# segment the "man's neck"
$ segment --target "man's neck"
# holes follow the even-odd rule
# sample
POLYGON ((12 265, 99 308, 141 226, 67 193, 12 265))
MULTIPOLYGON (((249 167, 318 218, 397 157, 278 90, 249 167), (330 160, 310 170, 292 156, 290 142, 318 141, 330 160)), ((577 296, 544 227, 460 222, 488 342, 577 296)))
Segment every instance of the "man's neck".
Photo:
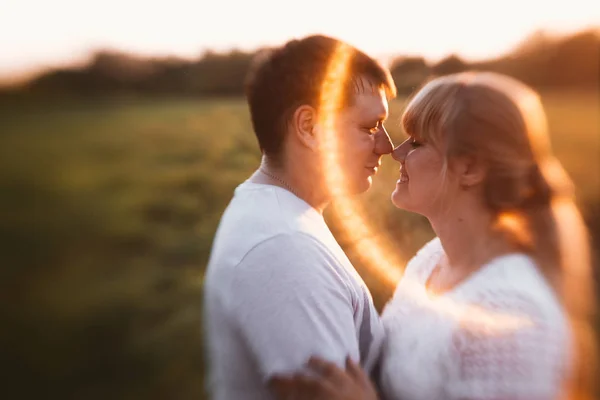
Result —
POLYGON ((307 203, 321 214, 330 202, 330 198, 325 192, 320 178, 316 176, 316 171, 309 169, 300 171, 289 166, 281 165, 277 165, 271 162, 264 156, 259 169, 251 176, 250 180, 255 183, 268 184, 280 187, 289 191, 307 203))

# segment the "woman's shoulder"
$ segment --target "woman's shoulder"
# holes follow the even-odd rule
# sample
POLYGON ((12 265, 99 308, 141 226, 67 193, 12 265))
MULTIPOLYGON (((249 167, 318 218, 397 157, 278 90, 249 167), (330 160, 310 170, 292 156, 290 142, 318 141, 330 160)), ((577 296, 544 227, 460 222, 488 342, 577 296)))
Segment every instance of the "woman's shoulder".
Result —
POLYGON ((525 254, 515 253, 500 257, 488 264, 482 274, 462 288, 461 297, 469 303, 474 304, 486 312, 497 313, 504 315, 520 316, 540 327, 557 329, 566 325, 566 317, 558 296, 541 271, 533 258, 525 254))
POLYGON ((439 262, 444 253, 444 251, 439 237, 435 237, 428 242, 422 247, 417 252, 409 261, 404 272, 404 277, 421 278, 426 278, 426 276, 430 274, 433 269, 439 262))
POLYGON ((479 296, 486 293, 495 297, 512 298, 510 297, 527 298, 530 302, 539 303, 556 303, 558 299, 548 280, 540 269, 534 258, 524 253, 513 253, 498 257, 487 264, 482 272, 473 283, 472 287, 475 291, 479 292, 479 296))
MULTIPOLYGON (((393 301, 409 287, 413 290, 425 284, 426 280, 440 260, 444 253, 444 251, 438 236, 428 242, 421 248, 417 252, 408 262, 405 268, 392 297, 393 301)), ((390 303, 394 303, 392 300, 390 303)))

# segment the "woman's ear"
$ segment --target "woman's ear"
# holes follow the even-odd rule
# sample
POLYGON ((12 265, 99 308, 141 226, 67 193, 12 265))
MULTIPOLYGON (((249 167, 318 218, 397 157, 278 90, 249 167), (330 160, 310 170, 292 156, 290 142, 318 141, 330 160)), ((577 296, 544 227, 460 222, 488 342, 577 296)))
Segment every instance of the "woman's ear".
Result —
POLYGON ((460 186, 466 189, 481 184, 485 179, 487 172, 487 167, 481 158, 476 156, 461 156, 454 162, 460 186))
POLYGON ((302 105, 296 109, 291 120, 292 132, 303 145, 313 150, 317 149, 319 145, 319 139, 317 125, 317 114, 315 109, 308 105, 302 105))

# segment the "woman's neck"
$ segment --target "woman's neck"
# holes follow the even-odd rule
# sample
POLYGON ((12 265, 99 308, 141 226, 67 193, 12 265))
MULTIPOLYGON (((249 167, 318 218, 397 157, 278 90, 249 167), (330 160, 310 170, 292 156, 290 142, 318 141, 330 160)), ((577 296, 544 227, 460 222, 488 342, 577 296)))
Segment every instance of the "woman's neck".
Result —
POLYGON ((506 240, 505 236, 493 229, 494 218, 492 214, 486 210, 466 206, 463 212, 459 211, 438 220, 430 220, 434 229, 441 242, 448 260, 448 266, 454 274, 467 274, 480 268, 495 257, 512 252, 516 249, 506 240))

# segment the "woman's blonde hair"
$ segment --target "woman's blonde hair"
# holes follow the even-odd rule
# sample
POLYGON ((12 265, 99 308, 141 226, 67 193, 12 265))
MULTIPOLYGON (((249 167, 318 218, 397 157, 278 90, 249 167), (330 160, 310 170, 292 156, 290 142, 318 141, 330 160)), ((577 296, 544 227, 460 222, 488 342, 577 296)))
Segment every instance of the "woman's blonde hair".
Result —
POLYGON ((591 398, 595 395, 591 386, 595 380, 596 364, 594 335, 591 320, 595 304, 588 234, 580 213, 575 203, 573 185, 560 163, 552 154, 544 109, 538 94, 526 85, 508 76, 490 72, 465 72, 436 78, 427 83, 409 102, 402 117, 402 125, 406 133, 418 139, 431 143, 441 150, 447 162, 456 156, 475 156, 484 163, 487 169, 483 190, 486 204, 495 216, 495 227, 501 230, 523 250, 530 252, 567 310, 576 340, 577 359, 572 381, 569 386, 569 398, 591 398))

